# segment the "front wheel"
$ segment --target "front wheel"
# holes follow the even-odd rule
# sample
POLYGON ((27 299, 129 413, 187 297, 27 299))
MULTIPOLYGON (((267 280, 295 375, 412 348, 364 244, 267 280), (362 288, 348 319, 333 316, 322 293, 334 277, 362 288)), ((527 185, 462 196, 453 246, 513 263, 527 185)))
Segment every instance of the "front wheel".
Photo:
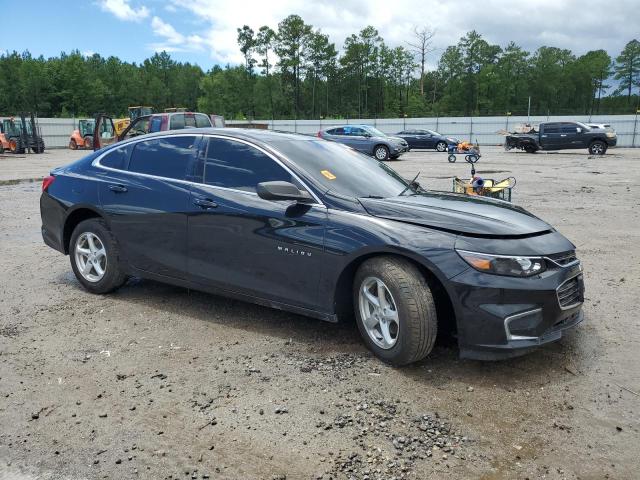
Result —
POLYGON ((78 148, 78 146, 75 140, 73 139, 72 138, 69 142, 69 149, 73 150, 77 150, 78 148))
POLYGON ((93 149, 93 137, 92 135, 88 135, 84 137, 84 148, 87 149, 93 149))
POLYGON ((389 149, 384 145, 379 145, 375 147, 374 151, 374 155, 377 160, 381 161, 388 160, 389 158, 389 149))
POLYGON ((103 219, 93 218, 81 222, 77 225, 72 234, 69 246, 69 254, 72 268, 77 279, 88 291, 98 294, 108 293, 120 287, 126 280, 126 276, 119 264, 119 252, 117 243, 103 219))
POLYGON ((456 161, 456 155, 454 154, 450 154, 448 157, 448 162, 451 163, 455 163, 456 161))
POLYGON ((393 365, 405 365, 422 359, 430 353, 435 342, 437 331, 437 318, 435 304, 430 290, 424 277, 415 265, 406 260, 395 257, 382 256, 369 259, 361 265, 356 274, 353 287, 354 307, 358 328, 365 343, 372 352, 381 359, 393 365))
POLYGON ((592 155, 604 155, 607 149, 607 145, 604 142, 600 141, 594 141, 589 147, 589 153, 592 155))
POLYGON ((447 149, 447 144, 443 141, 439 141, 436 145, 436 147, 435 147, 438 152, 445 152, 447 149))

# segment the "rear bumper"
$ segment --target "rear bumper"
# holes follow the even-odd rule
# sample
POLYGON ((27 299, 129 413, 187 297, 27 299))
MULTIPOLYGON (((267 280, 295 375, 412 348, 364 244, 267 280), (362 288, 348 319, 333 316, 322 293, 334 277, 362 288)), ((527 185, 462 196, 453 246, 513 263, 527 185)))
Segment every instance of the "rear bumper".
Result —
POLYGON ((542 345, 559 340, 567 329, 574 327, 583 320, 584 284, 580 263, 569 267, 553 268, 536 277, 526 278, 513 278, 487 274, 470 269, 451 279, 454 292, 458 298, 454 303, 456 311, 460 357, 484 360, 495 360, 523 355, 542 345))

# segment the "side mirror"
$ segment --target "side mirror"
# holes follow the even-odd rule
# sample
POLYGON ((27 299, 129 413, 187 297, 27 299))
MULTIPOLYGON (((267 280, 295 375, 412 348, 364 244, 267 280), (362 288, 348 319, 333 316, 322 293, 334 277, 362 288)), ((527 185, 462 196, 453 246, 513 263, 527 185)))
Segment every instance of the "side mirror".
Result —
POLYGON ((582 129, 581 127, 577 127, 576 129, 577 133, 582 133, 582 129))
POLYGON ((268 182, 262 182, 257 185, 257 193, 260 198, 267 200, 293 200, 302 203, 309 203, 313 200, 309 193, 301 190, 291 183, 283 181, 272 181, 268 182))
POLYGON ((372 135, 368 132, 366 132, 362 135, 366 138, 370 138, 372 135))

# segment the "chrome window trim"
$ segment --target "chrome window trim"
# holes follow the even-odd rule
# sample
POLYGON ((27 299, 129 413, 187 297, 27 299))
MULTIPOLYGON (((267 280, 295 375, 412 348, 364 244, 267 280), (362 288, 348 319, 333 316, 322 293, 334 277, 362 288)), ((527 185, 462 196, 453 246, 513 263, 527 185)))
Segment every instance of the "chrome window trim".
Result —
POLYGON ((537 340, 539 337, 528 336, 512 335, 509 328, 509 323, 513 320, 529 315, 537 313, 542 312, 542 308, 537 308, 523 312, 506 317, 504 321, 504 325, 506 336, 508 341, 517 340, 537 340))
POLYGON ((558 303, 559 306, 561 310, 567 310, 572 309, 584 303, 584 301, 579 301, 570 305, 566 306, 562 306, 560 302, 560 300, 558 292, 559 290, 563 285, 576 278, 583 274, 582 269, 580 269, 580 271, 576 274, 568 278, 561 283, 556 289, 556 296, 558 303))
MULTIPOLYGON (((160 135, 149 138, 142 138, 129 141, 121 146, 132 145, 143 141, 168 138, 190 136, 203 138, 206 137, 237 141, 245 144, 257 149, 269 157, 295 178, 310 194, 314 198, 315 203, 307 205, 318 205, 326 207, 312 189, 294 172, 271 153, 261 147, 243 139, 239 139, 234 137, 216 134, 198 133, 179 133, 181 134, 160 135)), ((182 184, 191 185, 240 193, 248 195, 258 196, 256 192, 217 186, 185 180, 159 176, 104 166, 99 161, 114 150, 110 148, 93 160, 91 164, 94 167, 110 171, 159 180, 175 182, 182 184)), ((119 141, 108 146, 111 147, 117 145, 119 141)))

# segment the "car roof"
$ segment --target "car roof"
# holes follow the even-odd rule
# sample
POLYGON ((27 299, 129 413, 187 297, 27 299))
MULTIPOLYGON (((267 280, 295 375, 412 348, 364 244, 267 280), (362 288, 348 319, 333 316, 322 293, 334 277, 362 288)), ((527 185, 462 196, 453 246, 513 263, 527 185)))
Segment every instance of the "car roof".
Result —
POLYGON ((139 140, 142 138, 151 138, 159 136, 169 136, 189 134, 201 135, 204 134, 213 134, 230 137, 263 142, 287 140, 301 140, 305 141, 320 140, 315 136, 270 130, 241 128, 233 128, 227 127, 223 128, 217 127, 205 127, 201 128, 189 128, 174 130, 162 131, 134 137, 129 140, 139 140))

